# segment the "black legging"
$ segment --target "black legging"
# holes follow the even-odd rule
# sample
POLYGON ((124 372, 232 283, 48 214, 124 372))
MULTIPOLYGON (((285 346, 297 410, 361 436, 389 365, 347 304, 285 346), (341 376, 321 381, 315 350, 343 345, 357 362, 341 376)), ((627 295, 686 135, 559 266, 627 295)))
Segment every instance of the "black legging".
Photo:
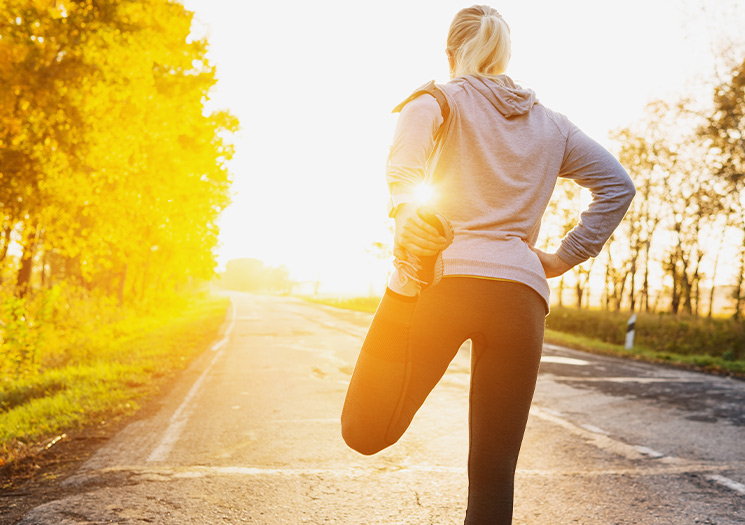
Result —
POLYGON ((468 507, 465 521, 466 525, 511 524, 515 468, 534 390, 542 347, 546 307, 538 293, 525 285, 513 282, 464 277, 446 277, 437 285, 423 292, 418 300, 408 300, 388 291, 379 305, 356 365, 349 387, 342 414, 342 435, 350 447, 364 454, 373 454, 396 442, 407 428, 416 412, 442 376, 464 340, 472 339, 469 427, 470 438, 468 468, 469 484, 468 507))

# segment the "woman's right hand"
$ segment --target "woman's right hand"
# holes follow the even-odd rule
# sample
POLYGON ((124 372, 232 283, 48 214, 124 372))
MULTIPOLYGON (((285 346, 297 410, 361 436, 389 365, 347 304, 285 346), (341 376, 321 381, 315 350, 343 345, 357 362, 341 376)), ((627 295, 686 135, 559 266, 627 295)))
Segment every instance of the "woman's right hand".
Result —
POLYGON ((421 257, 433 256, 447 247, 447 239, 439 233, 437 229, 422 219, 417 212, 418 206, 413 203, 400 204, 396 211, 395 220, 394 249, 394 256, 401 258, 401 250, 405 250, 411 254, 421 257))
POLYGON ((544 269, 547 278, 557 277, 563 274, 567 271, 572 268, 572 266, 559 257, 557 253, 550 253, 544 252, 532 246, 530 248, 536 253, 544 269))

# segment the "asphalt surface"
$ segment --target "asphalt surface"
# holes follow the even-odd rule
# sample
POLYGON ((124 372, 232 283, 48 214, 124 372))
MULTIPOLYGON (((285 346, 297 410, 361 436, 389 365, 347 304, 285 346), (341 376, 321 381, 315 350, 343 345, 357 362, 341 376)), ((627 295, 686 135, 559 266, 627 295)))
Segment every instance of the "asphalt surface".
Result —
MULTIPOLYGON (((102 447, 73 475, 60 481, 65 496, 32 509, 20 523, 58 525, 112 523, 200 524, 241 523, 274 524, 455 524, 463 522, 466 496, 468 348, 465 344, 399 444, 368 458, 347 449, 340 436, 339 416, 347 384, 371 316, 307 303, 297 299, 237 294, 221 339, 188 369, 151 417, 136 420, 102 447)), ((745 382, 589 354, 546 345, 537 389, 516 478, 515 524, 537 525, 582 524, 745 524, 745 382)))

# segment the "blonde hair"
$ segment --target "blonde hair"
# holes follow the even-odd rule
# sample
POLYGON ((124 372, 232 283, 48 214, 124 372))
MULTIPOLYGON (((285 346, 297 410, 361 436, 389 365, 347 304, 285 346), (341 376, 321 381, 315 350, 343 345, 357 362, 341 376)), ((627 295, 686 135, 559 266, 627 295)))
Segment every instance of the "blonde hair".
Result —
POLYGON ((510 29, 497 10, 485 5, 476 5, 463 9, 456 14, 451 24, 447 39, 447 51, 455 60, 454 76, 474 75, 488 77, 495 77, 505 72, 511 55, 510 29))

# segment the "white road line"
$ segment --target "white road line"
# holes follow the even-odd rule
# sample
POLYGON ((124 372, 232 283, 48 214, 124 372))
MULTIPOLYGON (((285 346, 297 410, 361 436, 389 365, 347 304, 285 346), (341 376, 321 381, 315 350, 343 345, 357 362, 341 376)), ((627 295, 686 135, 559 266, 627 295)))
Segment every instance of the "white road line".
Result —
POLYGON ((232 333, 232 331, 236 322, 236 313, 237 309, 234 302, 231 297, 231 306, 232 312, 230 325, 226 330, 224 335, 222 339, 213 345, 211 348, 212 351, 217 351, 221 349, 228 341, 232 333))
MULTIPOLYGON (((540 408, 534 406, 530 410, 530 414, 541 419, 555 424, 567 430, 571 433, 585 439, 591 444, 601 449, 621 456, 631 460, 637 460, 647 458, 659 459, 664 457, 664 455, 643 447, 630 445, 614 439, 602 433, 595 432, 579 426, 569 421, 540 408)), ((674 458, 664 458, 666 459, 675 461, 674 458)))
POLYGON ((544 342, 543 347, 551 350, 558 351, 564 351, 568 350, 577 353, 583 353, 580 351, 578 351, 570 349, 566 347, 544 342))
POLYGON ((579 426, 591 432, 604 435, 609 435, 609 433, 600 428, 593 425, 588 424, 584 424, 579 426))
POLYGON ((555 376, 554 380, 561 381, 596 382, 634 383, 650 384, 651 383, 669 383, 673 382, 680 383, 704 383, 708 379, 702 378, 658 377, 593 377, 571 376, 555 376))
POLYGON ((543 355, 541 358, 541 362, 546 363, 562 364, 580 366, 585 366, 590 364, 590 362, 585 360, 559 356, 555 356, 543 355))
POLYGON ((647 447, 641 446, 634 446, 638 451, 644 455, 652 459, 657 459, 665 457, 665 454, 659 452, 647 447))
POLYGON ((235 324, 237 307, 231 297, 231 307, 232 311, 230 324, 223 337, 220 341, 214 344, 211 349, 217 352, 214 356, 212 360, 193 385, 181 404, 172 416, 166 429, 159 443, 147 458, 148 463, 153 462, 164 461, 168 456, 174 445, 178 440, 191 414, 189 407, 191 401, 196 395, 205 379, 218 359, 220 358, 224 350, 224 346, 228 342, 235 324))
POLYGON ((745 484, 740 483, 724 476, 718 475, 707 475, 706 478, 732 490, 742 495, 745 495, 745 484))

